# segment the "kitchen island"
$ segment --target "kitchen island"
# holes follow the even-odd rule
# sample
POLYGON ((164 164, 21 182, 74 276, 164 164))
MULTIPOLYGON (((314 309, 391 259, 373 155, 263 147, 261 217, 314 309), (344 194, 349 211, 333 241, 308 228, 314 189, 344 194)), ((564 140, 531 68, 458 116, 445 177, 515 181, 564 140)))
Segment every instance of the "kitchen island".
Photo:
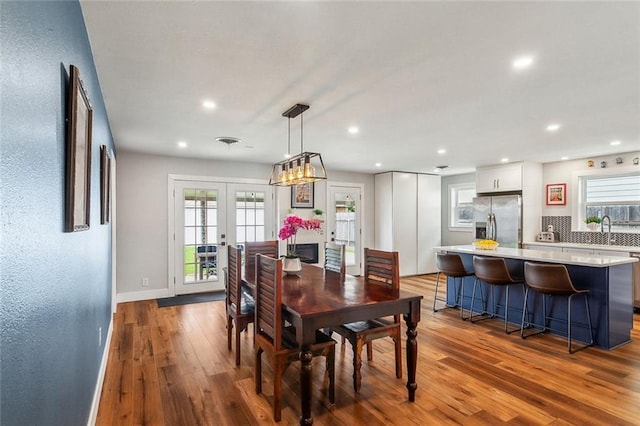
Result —
MULTIPOLYGON (((504 258, 511 274, 520 277, 524 276, 524 261, 562 264, 566 266, 575 288, 590 290, 589 305, 591 312, 594 344, 605 349, 613 349, 630 341, 630 331, 633 326, 633 309, 632 264, 639 260, 629 257, 605 256, 555 252, 542 250, 503 248, 488 250, 480 250, 470 245, 435 247, 438 251, 459 254, 467 270, 473 270, 473 256, 483 256, 504 258)), ((589 338, 584 304, 574 302, 571 318, 575 318, 572 336, 575 340, 587 342, 589 338)), ((509 318, 519 322, 522 316, 524 292, 511 290, 510 295, 509 318)), ((537 324, 543 324, 542 295, 536 294, 532 301, 531 295, 528 310, 530 314, 529 320, 537 324)), ((566 321, 566 299, 555 297, 552 306, 548 304, 547 311, 554 317, 566 321)), ((468 277, 463 281, 464 289, 464 299, 458 303, 466 310, 470 308, 474 277, 468 277)), ((504 296, 502 287, 497 286, 495 295, 500 304, 490 301, 492 305, 486 310, 493 310, 500 315, 504 315, 504 296)), ((452 279, 447 279, 447 304, 456 305, 457 291, 452 279)), ((548 323, 552 329, 566 330, 566 324, 561 321, 552 320, 548 323)), ((473 311, 482 311, 477 299, 473 311)), ((565 336, 562 332, 554 332, 565 336)))

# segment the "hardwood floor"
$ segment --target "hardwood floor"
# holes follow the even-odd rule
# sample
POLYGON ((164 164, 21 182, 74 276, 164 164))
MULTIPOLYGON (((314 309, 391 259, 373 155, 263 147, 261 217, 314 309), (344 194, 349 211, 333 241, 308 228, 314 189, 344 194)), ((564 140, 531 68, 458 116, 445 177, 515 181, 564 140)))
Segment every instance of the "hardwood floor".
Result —
MULTIPOLYGON (((421 321, 418 328, 418 385, 415 404, 407 401, 406 366, 403 361, 404 379, 395 379, 393 343, 390 338, 374 342, 374 362, 362 364, 363 383, 360 394, 354 396, 352 385, 352 352, 348 343, 336 347, 336 406, 328 407, 323 359, 314 360, 313 416, 315 425, 427 425, 456 424, 609 425, 640 424, 640 315, 634 315, 633 342, 613 351, 590 348, 572 355, 567 354, 565 339, 546 335, 523 340, 517 334, 505 335, 500 320, 490 320, 472 324, 459 320, 459 311, 451 309, 433 313, 431 309, 435 276, 402 278, 401 288, 424 295, 421 321)), ((242 365, 236 368, 234 352, 227 351, 224 301, 161 308, 152 300, 120 304, 115 318, 109 358, 97 421, 97 425, 255 425, 272 424, 272 369, 263 358, 263 395, 255 395, 253 374, 254 356, 251 333, 242 333, 242 365)), ((282 425, 297 424, 299 415, 298 380, 299 363, 294 363, 284 375, 282 425)))

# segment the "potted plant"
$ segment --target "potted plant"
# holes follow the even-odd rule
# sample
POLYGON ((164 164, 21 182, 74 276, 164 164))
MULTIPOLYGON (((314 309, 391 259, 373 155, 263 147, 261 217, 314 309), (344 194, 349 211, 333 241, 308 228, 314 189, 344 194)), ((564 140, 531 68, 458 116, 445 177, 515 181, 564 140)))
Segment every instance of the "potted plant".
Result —
POLYGON ((300 261, 296 251, 297 232, 301 229, 317 231, 321 229, 321 224, 319 220, 315 219, 302 219, 301 217, 294 215, 289 215, 285 218, 283 226, 280 228, 278 236, 282 240, 286 240, 286 254, 283 261, 283 270, 289 274, 296 274, 302 269, 300 261))
POLYGON ((597 225, 601 223, 601 218, 597 216, 589 216, 585 219, 585 223, 586 223, 588 228, 592 231, 596 231, 597 229, 597 225))

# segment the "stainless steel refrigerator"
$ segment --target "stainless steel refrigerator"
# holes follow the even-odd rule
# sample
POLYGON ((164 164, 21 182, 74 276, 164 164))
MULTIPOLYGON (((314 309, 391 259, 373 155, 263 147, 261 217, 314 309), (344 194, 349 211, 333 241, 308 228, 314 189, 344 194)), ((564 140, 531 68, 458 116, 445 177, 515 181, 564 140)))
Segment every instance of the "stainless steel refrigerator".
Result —
POLYGON ((473 199, 474 212, 474 239, 491 239, 497 241, 501 247, 505 247, 520 248, 522 241, 522 199, 520 195, 499 195, 495 196, 486 196, 478 197, 473 199))

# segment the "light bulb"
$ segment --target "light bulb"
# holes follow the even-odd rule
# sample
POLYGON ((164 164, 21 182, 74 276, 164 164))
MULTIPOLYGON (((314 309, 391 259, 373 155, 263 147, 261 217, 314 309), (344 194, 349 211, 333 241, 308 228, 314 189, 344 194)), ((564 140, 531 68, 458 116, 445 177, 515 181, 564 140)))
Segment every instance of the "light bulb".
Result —
POLYGON ((293 164, 294 163, 290 162, 288 168, 288 179, 289 181, 293 181, 295 177, 294 172, 293 164))
POLYGON ((315 176, 315 168, 311 165, 309 156, 305 156, 304 175, 305 178, 314 178, 315 176))
POLYGON ((281 183, 285 183, 287 179, 286 165, 284 164, 283 163, 282 168, 278 176, 278 181, 281 183))
POLYGON ((295 172, 296 177, 297 179, 301 179, 304 177, 304 173, 302 168, 300 159, 298 159, 297 162, 297 166, 295 172))

